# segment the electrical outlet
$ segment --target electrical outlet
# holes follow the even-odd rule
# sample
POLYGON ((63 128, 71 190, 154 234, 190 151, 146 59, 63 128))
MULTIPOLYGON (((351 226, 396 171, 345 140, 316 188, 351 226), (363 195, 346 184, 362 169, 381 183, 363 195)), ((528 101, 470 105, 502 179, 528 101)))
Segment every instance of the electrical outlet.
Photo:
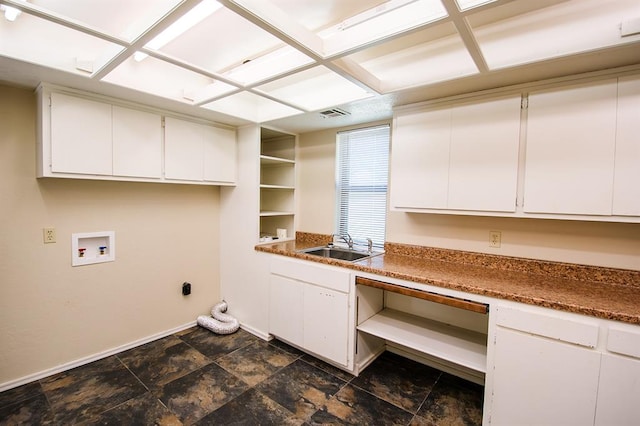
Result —
POLYGON ((496 248, 500 248, 501 246, 501 232, 499 231, 490 231, 489 234, 489 247, 496 248))
POLYGON ((56 241, 56 232, 55 228, 43 228, 43 241, 45 244, 48 243, 55 243, 56 241))

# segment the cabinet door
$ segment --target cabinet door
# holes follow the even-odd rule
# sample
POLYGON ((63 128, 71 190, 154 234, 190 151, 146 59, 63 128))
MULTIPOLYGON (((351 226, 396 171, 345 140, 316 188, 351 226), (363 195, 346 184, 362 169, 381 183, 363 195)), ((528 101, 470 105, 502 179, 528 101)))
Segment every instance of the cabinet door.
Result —
POLYGON ((124 176, 154 178, 160 178, 162 170, 162 139, 161 116, 146 112, 117 106, 113 106, 113 174, 117 176, 124 176))
POLYGON ((112 126, 111 105, 103 103, 65 95, 57 93, 51 93, 51 172, 105 175, 112 175, 112 126))
POLYGON ((390 166, 390 203, 393 208, 424 208, 443 209, 447 207, 448 178, 449 174, 449 156, 451 128, 451 109, 422 112, 404 113, 396 117, 393 130, 390 166))
POLYGON ((595 424, 604 426, 613 425, 640 425, 640 360, 605 353, 602 357, 595 424))
POLYGON ((343 365, 347 366, 348 340, 348 298, 347 294, 305 283, 304 296, 304 348, 323 357, 343 365))
POLYGON ((495 338, 495 353, 493 379, 493 392, 491 406, 491 424, 496 425, 534 424, 563 425, 580 425, 593 424, 598 388, 598 376, 600 357, 598 352, 573 345, 503 328, 497 327, 495 338))
POLYGON ((225 182, 231 183, 236 181, 236 144, 235 131, 208 126, 204 127, 204 181, 225 182))
POLYGON ((204 138, 205 130, 203 125, 170 117, 165 117, 165 177, 169 179, 199 181, 203 181, 203 172, 204 138))
POLYGON ((521 99, 518 95, 510 98, 462 106, 453 108, 452 114, 448 205, 449 209, 514 212, 516 208, 516 198, 518 171, 521 99))
POLYGON ((529 94, 524 204, 524 212, 599 215, 610 215, 612 210, 615 145, 617 80, 608 80, 600 82, 548 92, 529 94))
POLYGON ((271 274, 270 279, 269 306, 269 333, 301 347, 303 346, 303 290, 304 284, 298 281, 271 274))
POLYGON ((640 216, 640 139, 637 135, 640 135, 640 77, 634 77, 619 78, 618 89, 618 106, 615 163, 615 169, 613 203, 613 215, 640 216))

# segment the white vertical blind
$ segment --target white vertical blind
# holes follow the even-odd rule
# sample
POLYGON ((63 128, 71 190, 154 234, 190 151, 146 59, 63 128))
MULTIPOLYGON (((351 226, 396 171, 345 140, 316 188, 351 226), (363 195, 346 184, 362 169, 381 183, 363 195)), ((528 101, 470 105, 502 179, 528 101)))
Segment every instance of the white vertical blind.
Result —
POLYGON ((341 234, 348 233, 357 244, 366 244, 366 239, 371 238, 375 246, 383 247, 385 238, 385 229, 388 174, 390 129, 389 125, 379 126, 341 132, 337 134, 337 165, 336 178, 337 214, 336 233, 341 234))

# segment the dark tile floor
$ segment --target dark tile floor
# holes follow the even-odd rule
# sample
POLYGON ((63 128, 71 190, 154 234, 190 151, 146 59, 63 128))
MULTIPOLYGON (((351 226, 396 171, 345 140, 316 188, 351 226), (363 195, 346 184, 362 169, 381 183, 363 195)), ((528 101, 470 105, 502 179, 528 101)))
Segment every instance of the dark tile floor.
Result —
POLYGON ((129 425, 257 425, 346 424, 369 425, 468 425, 481 423, 483 387, 387 352, 370 365, 359 377, 355 377, 278 341, 265 342, 241 330, 231 335, 219 336, 199 327, 195 327, 116 355, 4 392, 0 393, 0 425, 45 424, 61 425, 80 424, 129 425))

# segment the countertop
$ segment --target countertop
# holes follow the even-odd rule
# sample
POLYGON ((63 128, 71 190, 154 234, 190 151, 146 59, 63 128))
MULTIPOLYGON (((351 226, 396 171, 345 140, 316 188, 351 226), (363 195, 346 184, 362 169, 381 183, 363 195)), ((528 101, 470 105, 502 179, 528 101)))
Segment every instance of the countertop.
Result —
POLYGON ((495 298, 502 299, 606 319, 640 325, 640 271, 617 269, 534 260, 390 243, 385 244, 385 254, 355 262, 348 262, 304 254, 297 251, 326 244, 328 236, 314 234, 297 233, 296 240, 257 245, 255 250, 348 268, 354 270, 495 298))

